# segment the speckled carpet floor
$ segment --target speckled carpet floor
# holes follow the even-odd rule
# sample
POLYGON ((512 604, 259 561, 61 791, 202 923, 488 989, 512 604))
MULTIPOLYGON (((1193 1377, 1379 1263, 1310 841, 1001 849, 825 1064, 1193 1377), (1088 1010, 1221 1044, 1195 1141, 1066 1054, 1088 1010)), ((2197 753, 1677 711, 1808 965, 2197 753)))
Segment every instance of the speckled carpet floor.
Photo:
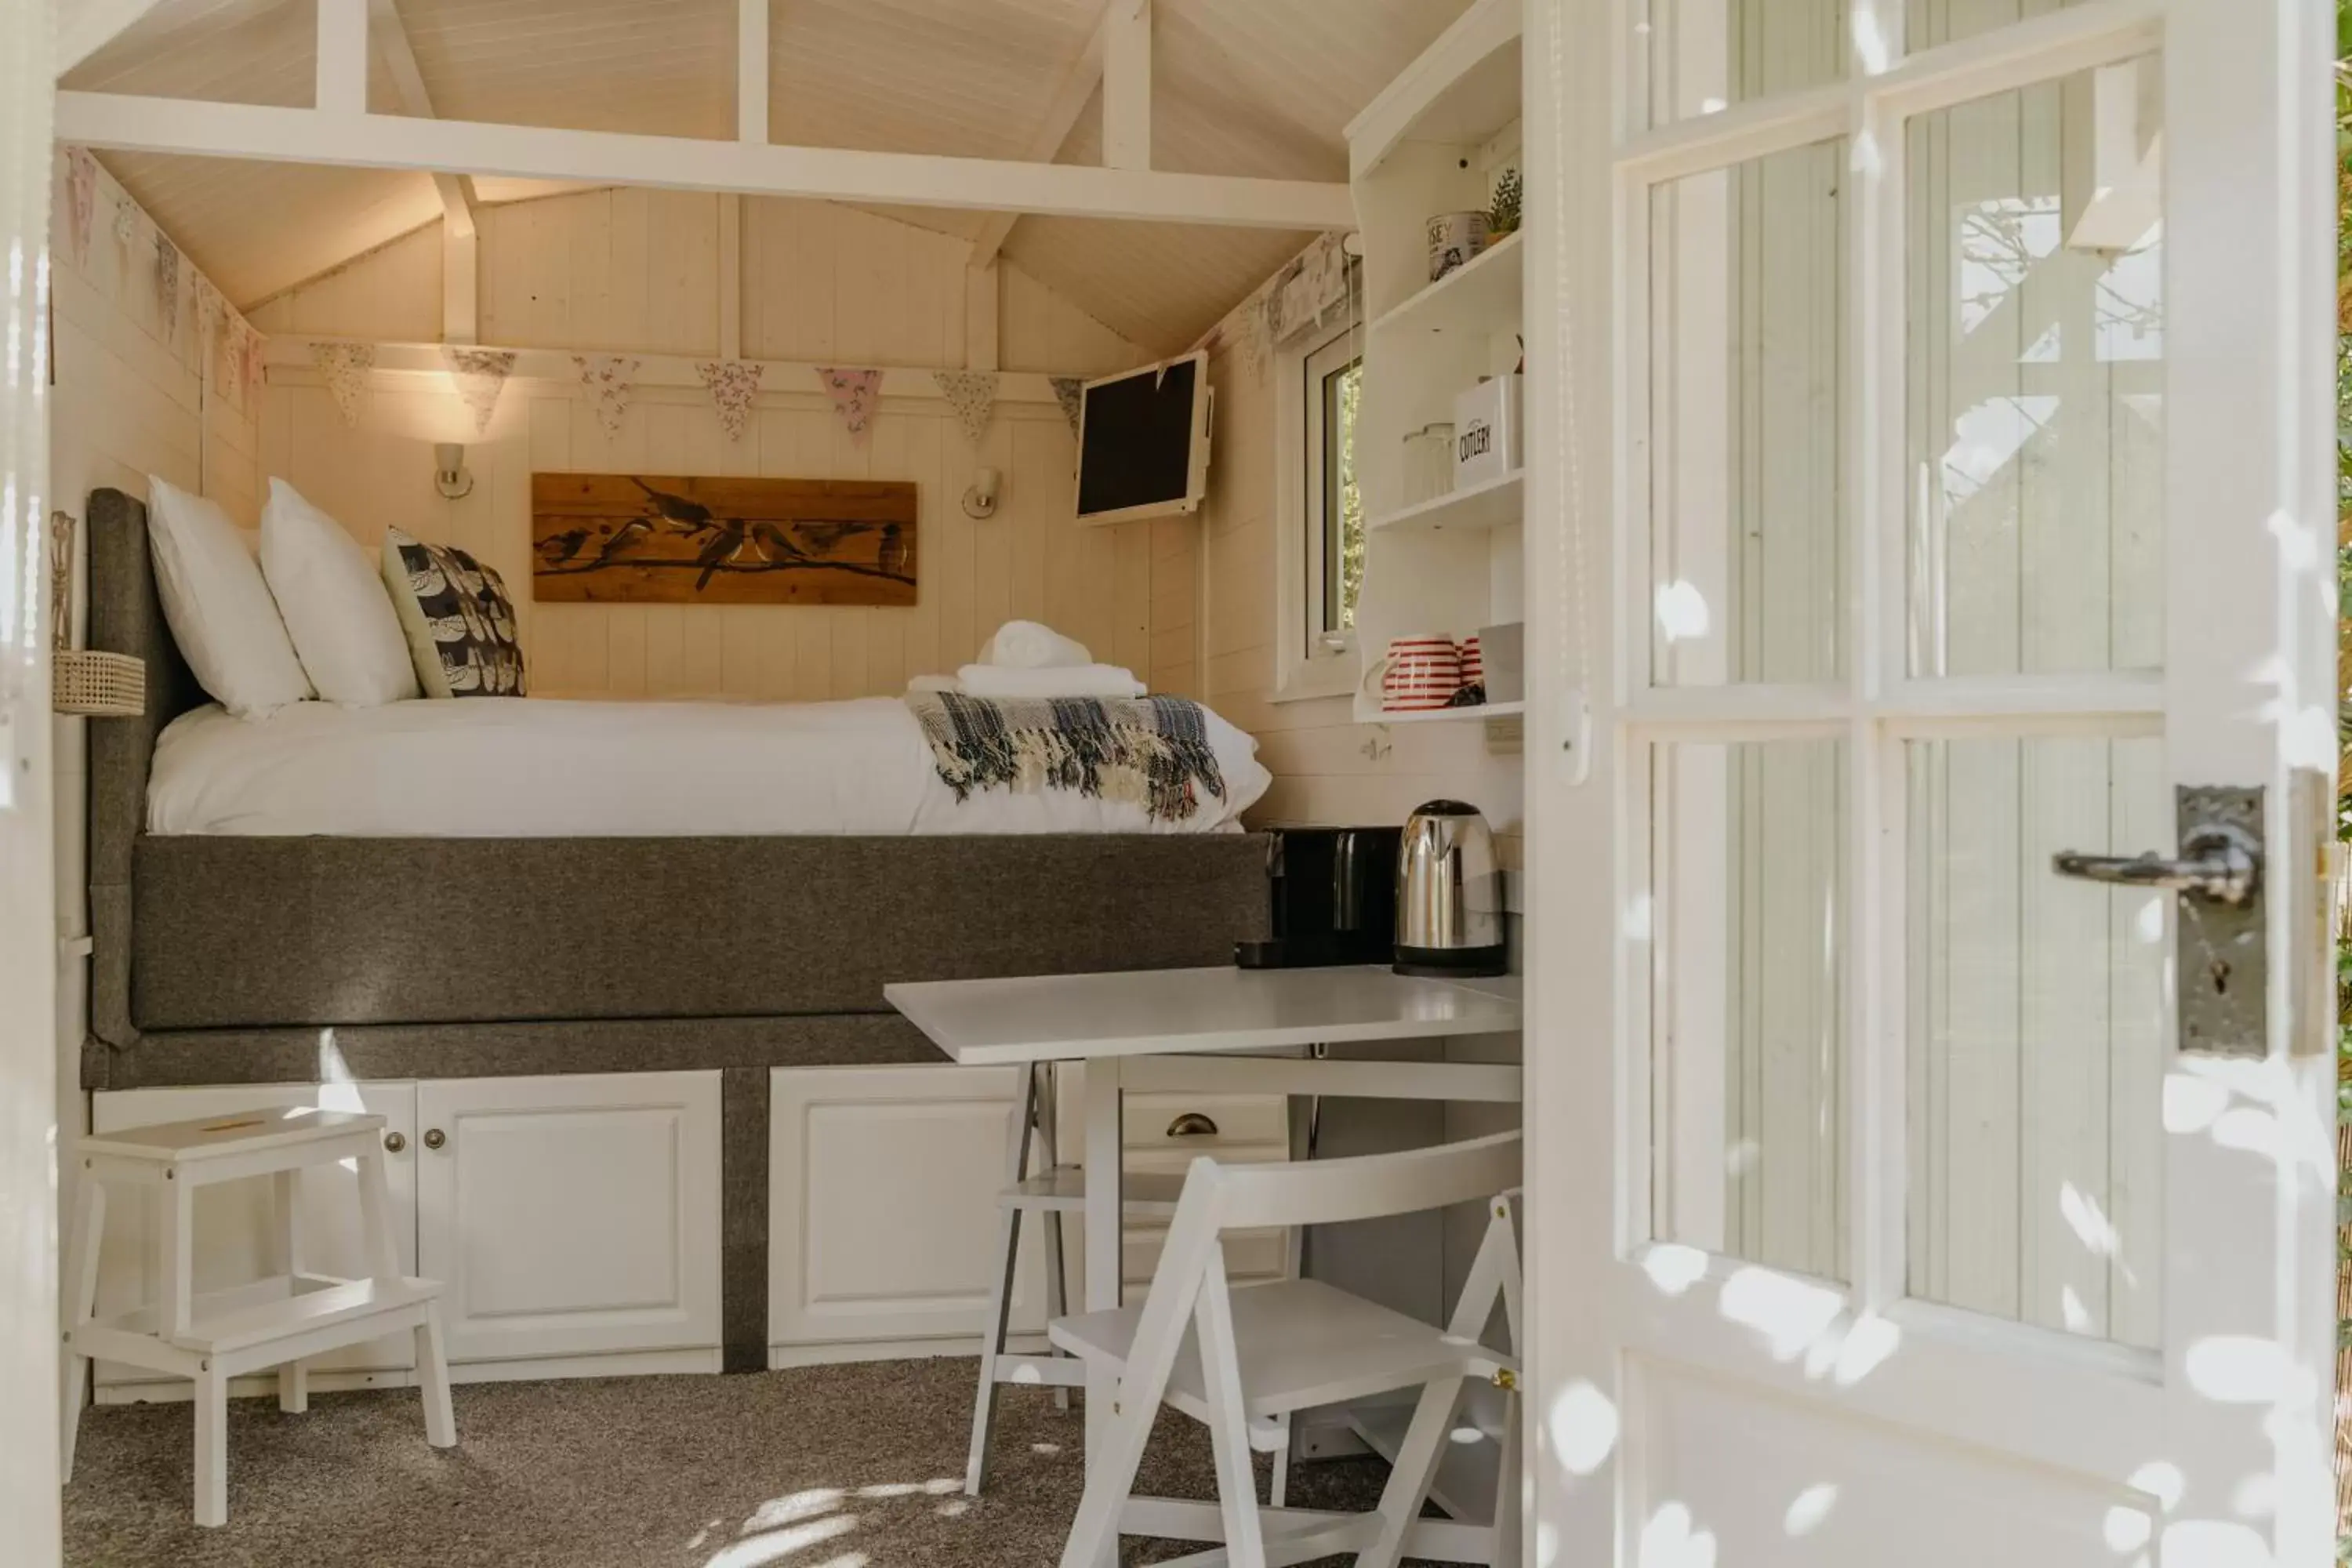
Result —
MULTIPOLYGON (((1080 1413, 1056 1411, 1048 1392, 1009 1388, 1002 1400, 989 1495, 971 1500, 961 1494, 974 1370, 969 1359, 820 1366, 766 1374, 460 1384, 454 1394, 461 1444, 452 1451, 428 1448, 415 1390, 315 1394, 308 1415, 284 1415, 268 1398, 231 1402, 228 1525, 207 1531, 190 1523, 193 1426, 186 1404, 94 1407, 84 1413, 74 1481, 64 1495, 68 1568, 1047 1568, 1055 1562, 1082 1489, 1080 1413)), ((1164 1496, 1213 1497, 1209 1443, 1198 1424, 1164 1412, 1138 1487, 1164 1496)), ((1290 1489, 1294 1505, 1360 1510, 1374 1505, 1386 1468, 1374 1458, 1301 1464, 1290 1489)), ((1148 1563, 1196 1548, 1129 1540, 1123 1560, 1148 1563)))

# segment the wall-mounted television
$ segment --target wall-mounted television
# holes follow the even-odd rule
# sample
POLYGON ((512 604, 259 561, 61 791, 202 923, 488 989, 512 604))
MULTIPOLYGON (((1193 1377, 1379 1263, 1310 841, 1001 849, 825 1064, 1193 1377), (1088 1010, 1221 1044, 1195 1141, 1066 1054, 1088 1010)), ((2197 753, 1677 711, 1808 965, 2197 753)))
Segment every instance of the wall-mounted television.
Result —
POLYGON ((1212 397, 1205 353, 1198 353, 1087 383, 1081 391, 1077 513, 1081 523, 1111 523, 1158 515, 1195 511, 1203 501, 1209 464, 1212 397))

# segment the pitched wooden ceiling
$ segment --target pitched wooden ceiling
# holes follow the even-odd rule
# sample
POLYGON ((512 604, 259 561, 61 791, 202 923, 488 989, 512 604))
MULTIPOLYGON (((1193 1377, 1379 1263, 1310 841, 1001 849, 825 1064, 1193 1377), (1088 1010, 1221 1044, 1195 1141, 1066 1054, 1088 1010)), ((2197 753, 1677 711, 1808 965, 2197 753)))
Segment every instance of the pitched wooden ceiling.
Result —
MULTIPOLYGON (((1093 33, 1105 0, 772 0, 771 139, 773 142, 1004 158, 1024 156, 1063 76, 1093 33)), ((1344 181, 1343 124, 1467 6, 1468 0, 1156 0, 1154 39, 1154 166, 1174 171, 1344 181)), ((397 0, 435 110, 446 118, 700 137, 733 134, 735 0, 397 0)), ((236 301, 249 306, 439 216, 425 175, 110 153, 108 166, 236 301)), ((1003 254, 1132 341, 1164 353, 1188 344, 1305 242, 1303 234, 1033 216, 1015 225, 1003 254)), ((308 104, 314 77, 314 0, 163 0, 146 17, 67 78, 73 88, 280 105, 308 104)), ((1099 159, 1099 95, 1062 146, 1061 162, 1087 164, 1099 159)), ((969 237, 986 221, 975 214, 884 208, 903 220, 969 237)), ((397 112, 394 88, 378 62, 370 99, 378 111, 397 112)), ((532 194, 489 180, 486 201, 532 194)))

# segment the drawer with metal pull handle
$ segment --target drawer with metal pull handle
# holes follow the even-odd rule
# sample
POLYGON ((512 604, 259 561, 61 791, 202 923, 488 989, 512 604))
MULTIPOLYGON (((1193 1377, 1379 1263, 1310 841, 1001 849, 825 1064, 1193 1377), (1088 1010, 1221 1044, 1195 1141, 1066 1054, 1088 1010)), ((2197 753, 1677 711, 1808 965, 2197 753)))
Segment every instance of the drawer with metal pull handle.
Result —
POLYGON ((1128 1096, 1124 1110, 1124 1142, 1129 1149, 1176 1147, 1196 1152, 1241 1144, 1287 1143, 1287 1124, 1282 1098, 1265 1095, 1156 1093, 1128 1096))

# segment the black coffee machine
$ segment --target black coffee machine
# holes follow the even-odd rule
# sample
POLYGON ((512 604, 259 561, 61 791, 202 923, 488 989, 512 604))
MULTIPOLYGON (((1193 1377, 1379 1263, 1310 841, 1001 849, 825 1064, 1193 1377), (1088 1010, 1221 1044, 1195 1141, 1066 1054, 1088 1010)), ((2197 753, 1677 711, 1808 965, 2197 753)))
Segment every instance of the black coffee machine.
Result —
POLYGON ((1390 963, 1394 956, 1396 870, 1402 827, 1391 826, 1300 826, 1271 828, 1269 940, 1236 942, 1235 963, 1244 969, 1390 963))

